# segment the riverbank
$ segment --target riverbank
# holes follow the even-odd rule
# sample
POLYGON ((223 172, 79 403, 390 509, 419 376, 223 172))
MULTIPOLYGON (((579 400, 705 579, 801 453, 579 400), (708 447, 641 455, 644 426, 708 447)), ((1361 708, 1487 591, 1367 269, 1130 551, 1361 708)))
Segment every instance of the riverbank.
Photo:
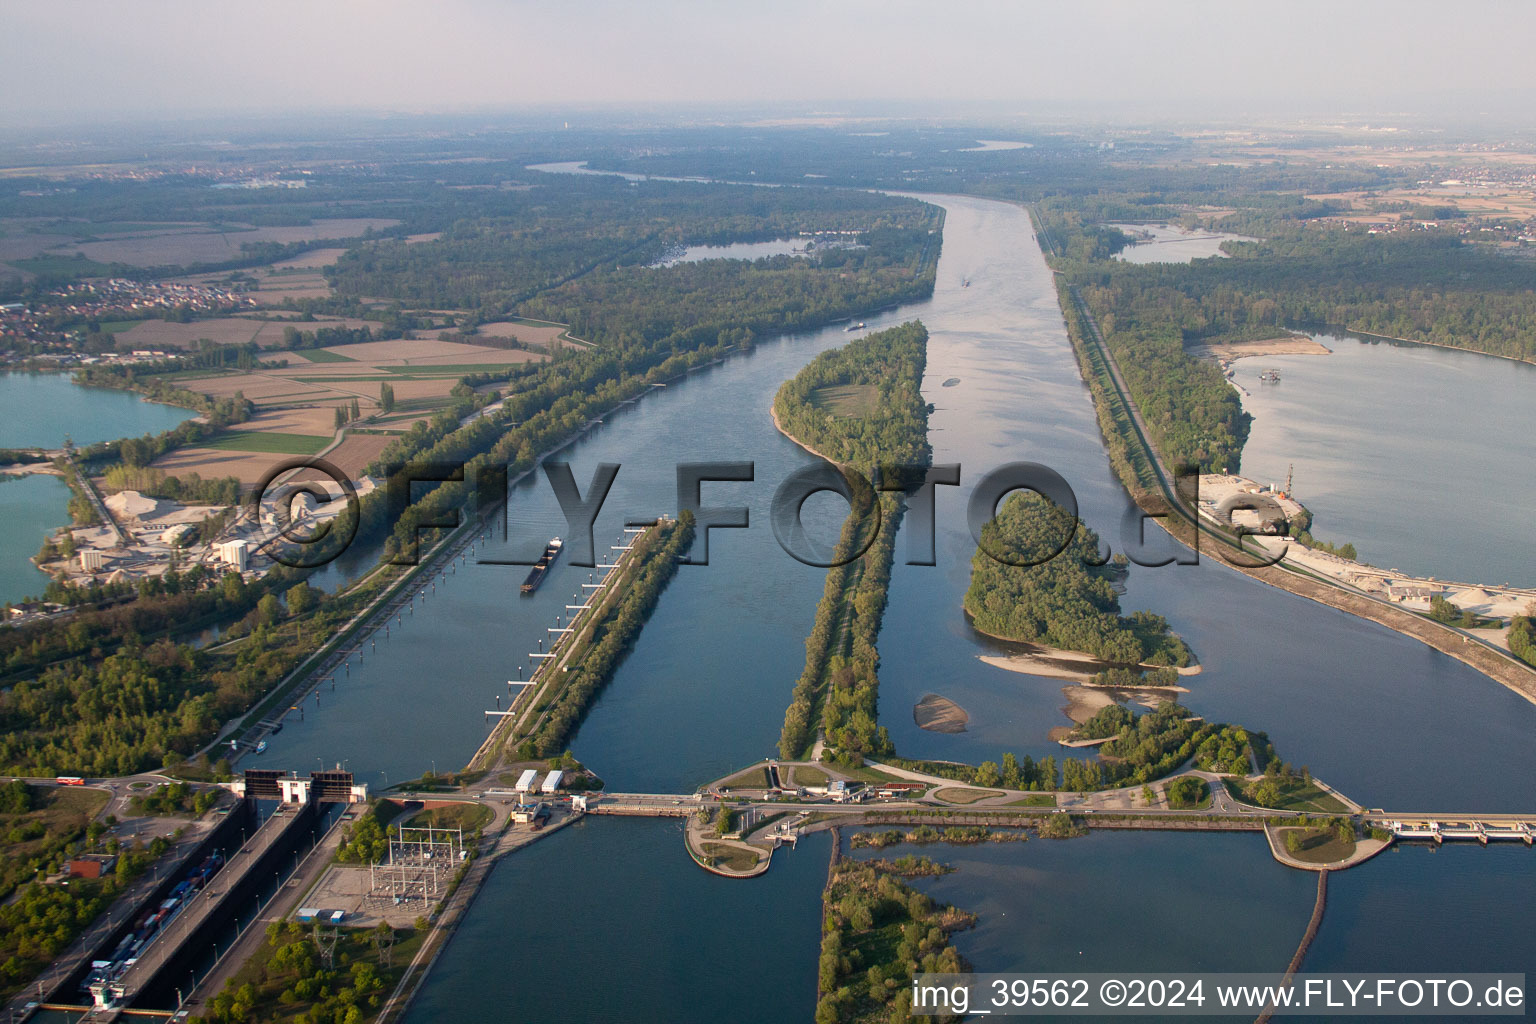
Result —
POLYGON ((1304 354, 1329 355, 1332 351, 1310 336, 1302 335, 1287 335, 1280 337, 1253 341, 1211 342, 1192 345, 1187 349, 1190 355, 1215 359, 1224 364, 1238 359, 1259 356, 1304 354))
POLYGON ((770 414, 775 429, 783 436, 811 455, 837 466, 841 467, 845 465, 813 447, 784 428, 779 418, 777 410, 770 404, 770 414))
POLYGON ((1536 358, 1529 359, 1489 352, 1483 350, 1418 339, 1414 339, 1391 336, 1345 326, 1343 329, 1367 339, 1377 339, 1399 343, 1437 348, 1480 355, 1528 365, 1536 365, 1536 358))

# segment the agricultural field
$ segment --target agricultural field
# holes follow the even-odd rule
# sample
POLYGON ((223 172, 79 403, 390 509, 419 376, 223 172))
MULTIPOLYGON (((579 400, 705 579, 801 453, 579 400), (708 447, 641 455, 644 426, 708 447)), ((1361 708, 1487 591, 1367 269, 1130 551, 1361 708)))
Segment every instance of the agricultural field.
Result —
MULTIPOLYGON (((546 358, 542 353, 422 338, 360 343, 329 348, 262 353, 264 361, 288 361, 279 369, 177 375, 176 385, 220 399, 240 394, 257 406, 253 418, 214 443, 175 450, 156 460, 153 466, 169 474, 197 473, 205 478, 232 476, 254 485, 279 461, 297 454, 316 454, 336 439, 335 409, 356 403, 363 418, 352 426, 383 433, 351 432, 325 457, 355 479, 395 435, 450 403, 450 392, 464 375, 546 358), (380 407, 381 386, 388 382, 395 395, 394 409, 386 415, 380 407)), ((163 329, 202 328, 217 324, 231 336, 255 326, 266 332, 283 327, 234 317, 185 325, 153 322, 163 329)), ((552 337, 565 331, 561 325, 541 328, 552 337)), ((360 326, 364 321, 337 321, 330 323, 360 326)))
POLYGON ((399 221, 383 218, 316 219, 309 225, 259 228, 243 224, 200 225, 196 230, 183 225, 155 226, 156 230, 93 241, 70 240, 47 251, 51 255, 71 256, 81 252, 87 259, 105 263, 120 263, 144 267, 191 266, 201 263, 217 263, 241 257, 244 246, 264 242, 287 243, 359 237, 370 229, 379 230, 393 226, 399 221))
POLYGON ((845 385, 823 387, 815 390, 810 397, 810 405, 839 417, 862 417, 873 411, 880 395, 875 385, 845 385))
POLYGON ((278 305, 289 299, 327 298, 334 293, 324 275, 324 268, 334 263, 346 250, 342 248, 322 248, 268 264, 231 273, 227 272, 193 275, 177 279, 178 283, 208 286, 224 285, 233 278, 244 282, 248 286, 244 294, 263 306, 278 305))
POLYGON ((220 450, 291 455, 313 455, 324 449, 331 442, 328 438, 268 431, 257 431, 241 430, 228 432, 207 443, 204 447, 220 450))
MULTIPOLYGON (((274 349, 282 346, 283 330, 289 323, 277 320, 265 320, 236 316, 196 320, 189 323, 175 323, 157 319, 139 321, 126 329, 115 332, 119 348, 168 350, 195 348, 201 338, 221 344, 241 345, 253 342, 262 347, 274 349)), ((292 322, 293 326, 310 331, 326 327, 342 327, 353 328, 371 326, 368 321, 352 318, 319 318, 311 322, 292 322)))

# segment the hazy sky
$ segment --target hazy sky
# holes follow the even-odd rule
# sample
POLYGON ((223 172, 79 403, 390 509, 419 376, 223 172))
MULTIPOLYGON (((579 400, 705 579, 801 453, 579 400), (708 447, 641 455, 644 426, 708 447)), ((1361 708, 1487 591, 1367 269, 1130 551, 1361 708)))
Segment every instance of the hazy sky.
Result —
POLYGON ((1536 38, 1536 4, 1522 2, 1175 2, 1000 3, 765 0, 758 2, 494 2, 490 0, 118 0, 3 0, 0 29, 0 119, 13 124, 61 122, 90 117, 367 109, 424 113, 522 106, 690 102, 827 109, 844 102, 921 100, 954 105, 983 101, 1023 113, 1082 104, 1191 116, 1248 109, 1326 111, 1520 111, 1536 97, 1530 45, 1536 38))

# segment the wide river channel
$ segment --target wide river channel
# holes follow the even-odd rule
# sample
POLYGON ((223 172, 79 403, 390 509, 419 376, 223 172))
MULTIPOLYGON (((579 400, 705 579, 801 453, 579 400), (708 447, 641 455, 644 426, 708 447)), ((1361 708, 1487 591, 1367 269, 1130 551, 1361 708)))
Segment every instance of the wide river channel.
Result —
MULTIPOLYGON (((920 317, 931 330, 927 381, 935 461, 962 464, 962 486, 939 489, 936 567, 897 565, 881 638, 881 717, 903 755, 968 760, 1063 753, 1045 734, 1064 720, 1061 681, 991 668, 978 658, 1003 649, 973 634, 960 612, 974 543, 963 516, 969 490, 986 471, 1019 459, 1049 464, 1072 484, 1085 521, 1118 551, 1131 503, 1111 473, 1046 268, 1021 207, 961 197, 924 197, 949 211, 934 298, 867 319, 870 330, 920 317), (930 691, 956 700, 970 715, 968 732, 945 736, 916 729, 911 706, 930 691)), ((749 506, 752 527, 710 533, 708 566, 682 567, 633 649, 573 740, 573 751, 618 791, 684 792, 773 751, 825 575, 780 551, 767 517, 774 488, 811 458, 775 431, 768 413, 775 390, 815 355, 851 337, 839 327, 776 339, 665 387, 612 415, 565 452, 583 489, 600 461, 623 467, 596 530, 599 554, 617 539, 625 519, 674 510, 677 462, 753 460, 755 482, 706 485, 705 504, 749 506)), ((676 823, 588 820, 512 857, 496 869, 411 1011, 411 1020, 806 1020, 812 1015, 824 839, 781 854, 764 880, 725 882, 689 864, 676 823)), ((1284 759, 1309 769, 1367 806, 1407 810, 1531 810, 1536 707, 1454 660, 1388 630, 1253 581, 1206 557, 1200 565, 1133 569, 1123 607, 1157 610, 1188 640, 1203 666, 1184 702, 1198 714, 1267 731, 1284 759)), ((1086 839, 926 851, 961 868, 926 887, 983 918, 956 941, 977 968, 1282 970, 1310 915, 1313 879, 1275 864, 1260 836, 1098 833, 1086 839)), ((265 766, 298 768, 341 761, 374 785, 463 765, 486 734, 484 715, 588 576, 564 559, 534 597, 518 596, 518 570, 475 563, 495 542, 482 542, 329 690, 271 741, 265 766)), ((1309 969, 1402 966, 1524 971, 1536 958, 1527 910, 1536 903, 1536 861, 1523 849, 1395 852, 1341 876, 1309 969)), ((567 528, 542 477, 513 491, 507 545, 526 555, 567 528)), ((1469 389, 1456 405, 1475 409, 1482 397, 1469 389)), ((821 526, 836 522, 833 508, 817 506, 821 526)))

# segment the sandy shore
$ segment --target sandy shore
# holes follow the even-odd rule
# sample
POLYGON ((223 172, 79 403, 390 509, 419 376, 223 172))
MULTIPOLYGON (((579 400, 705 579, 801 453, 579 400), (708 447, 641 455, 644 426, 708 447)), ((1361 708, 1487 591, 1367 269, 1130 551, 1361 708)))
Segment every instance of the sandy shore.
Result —
MULTIPOLYGON (((1069 680, 1086 686, 1097 673, 1117 666, 1084 653, 1028 644, 1031 650, 1009 655, 981 655, 980 660, 986 664, 1013 672, 1069 680)), ((1197 663, 1177 670, 1179 676, 1192 676, 1202 672, 1201 666, 1197 663)), ((1180 692, 1189 692, 1184 687, 1108 687, 1112 689, 1163 689, 1180 692)), ((1145 664, 1137 667, 1148 669, 1159 667, 1145 664)))
POLYGON ((1197 356, 1223 360, 1233 360, 1247 357, 1277 355, 1309 354, 1326 355, 1332 351, 1311 337, 1296 335, 1287 335, 1270 339, 1238 342, 1222 342, 1189 347, 1189 352, 1197 356))
POLYGON ((929 692, 914 707, 913 712, 914 720, 918 727, 928 731, 953 734, 965 732, 969 717, 966 711, 950 699, 929 692))
POLYGON ((837 466, 841 466, 841 463, 810 446, 783 428, 777 416, 776 411, 770 403, 770 415, 775 428, 784 436, 807 452, 837 466))

